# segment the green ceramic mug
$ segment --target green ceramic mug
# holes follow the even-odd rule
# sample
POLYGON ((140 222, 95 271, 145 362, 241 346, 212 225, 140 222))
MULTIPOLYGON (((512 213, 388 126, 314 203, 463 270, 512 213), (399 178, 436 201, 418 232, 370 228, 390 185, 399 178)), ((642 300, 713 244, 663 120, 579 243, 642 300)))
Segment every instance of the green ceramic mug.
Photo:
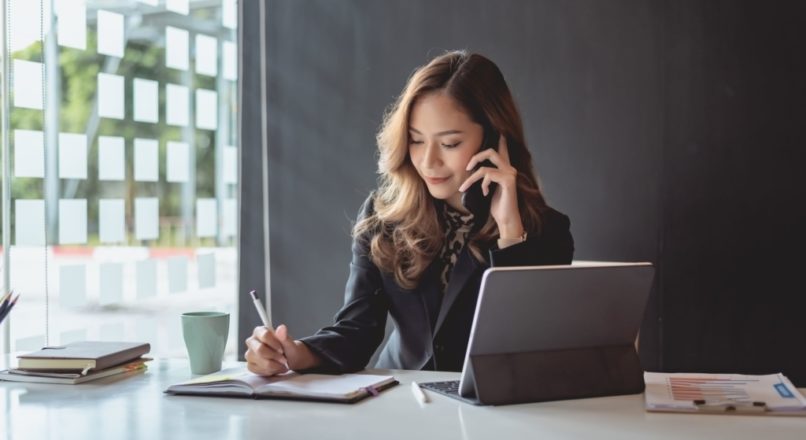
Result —
POLYGON ((227 340, 229 328, 229 314, 221 312, 191 312, 182 314, 182 323, 183 335, 190 361, 191 374, 208 374, 221 370, 223 356, 227 340))

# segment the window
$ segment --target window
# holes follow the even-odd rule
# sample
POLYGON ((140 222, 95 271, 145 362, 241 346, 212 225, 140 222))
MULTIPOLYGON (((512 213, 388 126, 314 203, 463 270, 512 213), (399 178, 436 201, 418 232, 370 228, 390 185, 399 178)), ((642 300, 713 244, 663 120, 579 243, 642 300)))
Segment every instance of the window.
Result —
POLYGON ((102 1, 84 0, 53 0, 54 9, 41 0, 9 0, 6 23, 9 95, 4 97, 8 174, 3 182, 9 190, 9 200, 4 200, 9 228, 3 231, 8 287, 22 295, 5 328, 5 350, 22 351, 83 339, 148 341, 157 356, 184 356, 180 316, 185 311, 214 310, 231 312, 229 354, 236 352, 237 218, 238 151, 237 146, 237 16, 235 0, 201 1, 177 0, 102 1))

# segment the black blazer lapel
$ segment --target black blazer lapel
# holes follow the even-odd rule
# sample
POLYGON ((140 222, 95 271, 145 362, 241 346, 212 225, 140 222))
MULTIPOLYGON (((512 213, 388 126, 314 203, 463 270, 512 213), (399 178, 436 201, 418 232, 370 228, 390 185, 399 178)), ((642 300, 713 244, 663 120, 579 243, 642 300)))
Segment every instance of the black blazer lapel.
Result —
POLYGON ((440 290, 440 284, 439 279, 440 275, 439 266, 436 259, 426 270, 420 283, 419 292, 418 292, 425 316, 425 320, 427 323, 431 339, 435 333, 435 324, 439 310, 442 297, 440 290))
POLYGON ((432 333, 432 337, 437 334, 451 307, 462 290, 470 278, 480 266, 476 259, 472 255, 466 246, 459 255, 450 278, 449 283, 441 304, 438 317, 432 333))

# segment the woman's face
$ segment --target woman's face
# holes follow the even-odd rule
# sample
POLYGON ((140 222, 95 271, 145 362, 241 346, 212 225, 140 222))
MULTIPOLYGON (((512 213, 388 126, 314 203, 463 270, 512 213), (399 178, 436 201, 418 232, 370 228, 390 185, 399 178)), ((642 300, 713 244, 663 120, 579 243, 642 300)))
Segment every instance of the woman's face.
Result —
POLYGON ((482 126, 473 121, 454 99, 442 93, 435 92, 419 98, 412 107, 409 124, 409 156, 420 177, 424 180, 430 193, 434 198, 444 200, 454 208, 465 211, 461 204, 461 193, 457 190, 472 172, 465 169, 472 156, 480 150, 483 134, 482 126))

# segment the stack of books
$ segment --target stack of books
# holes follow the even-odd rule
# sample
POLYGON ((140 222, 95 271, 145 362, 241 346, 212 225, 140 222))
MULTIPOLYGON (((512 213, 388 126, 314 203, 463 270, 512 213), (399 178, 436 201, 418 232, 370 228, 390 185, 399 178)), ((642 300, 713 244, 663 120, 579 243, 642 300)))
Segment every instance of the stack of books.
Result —
POLYGON ((150 344, 145 343, 96 341, 82 341, 54 347, 46 347, 38 351, 18 356, 18 367, 0 372, 0 380, 20 382, 54 383, 61 384, 77 384, 119 374, 135 374, 145 371, 147 358, 141 357, 150 351, 150 344))

